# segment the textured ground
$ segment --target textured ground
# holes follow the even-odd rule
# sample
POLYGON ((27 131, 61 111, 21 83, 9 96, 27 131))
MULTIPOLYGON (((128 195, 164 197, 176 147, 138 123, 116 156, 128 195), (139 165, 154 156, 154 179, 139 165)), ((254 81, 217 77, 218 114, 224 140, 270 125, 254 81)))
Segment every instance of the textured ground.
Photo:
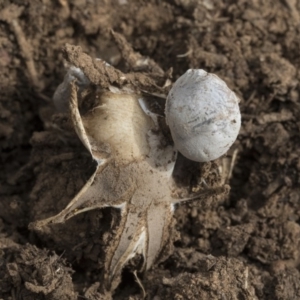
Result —
MULTIPOLYGON (((300 2, 291 0, 275 1, 267 0, 237 1, 197 0, 143 1, 118 0, 113 1, 59 0, 30 1, 4 0, 0 3, 0 202, 0 299, 101 299, 97 291, 105 240, 116 213, 109 209, 87 213, 69 221, 68 226, 57 226, 57 236, 46 238, 28 230, 28 225, 31 221, 53 215, 63 208, 80 189, 94 169, 78 140, 62 140, 52 124, 59 122, 63 126, 65 120, 58 116, 52 117, 54 110, 51 100, 54 91, 66 72, 61 48, 67 43, 79 46, 92 57, 99 57, 120 68, 125 69, 120 52, 111 37, 110 28, 124 36, 136 51, 151 58, 165 71, 173 67, 173 80, 190 68, 201 68, 219 75, 240 96, 243 121, 239 139, 234 146, 233 172, 230 179, 231 193, 216 203, 200 204, 196 202, 179 207, 176 212, 178 234, 173 254, 161 264, 157 265, 141 279, 149 299, 300 299, 300 120, 300 55, 300 2), (74 233, 74 225, 79 227, 74 233)), ((142 299, 142 291, 132 278, 124 280, 114 295, 114 299, 142 299)), ((196 168, 192 163, 188 170, 191 179, 196 168)))

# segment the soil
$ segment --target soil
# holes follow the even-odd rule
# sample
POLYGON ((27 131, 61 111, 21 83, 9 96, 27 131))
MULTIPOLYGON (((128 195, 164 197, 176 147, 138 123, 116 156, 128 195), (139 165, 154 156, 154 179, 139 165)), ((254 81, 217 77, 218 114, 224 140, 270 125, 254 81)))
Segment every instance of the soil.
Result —
MULTIPOLYGON (((170 234, 175 246, 167 250, 165 257, 137 280, 132 273, 134 261, 124 270, 122 282, 112 295, 113 299, 254 299, 300 299, 300 98, 300 2, 293 0, 272 1, 254 0, 250 1, 184 0, 157 1, 127 0, 102 1, 34 0, 2 0, 0 4, 0 147, 1 153, 0 196, 0 299, 104 299, 99 290, 106 241, 118 219, 118 211, 108 208, 84 213, 42 234, 28 229, 31 222, 53 216, 64 208, 81 188, 92 173, 95 166, 72 130, 67 137, 61 129, 69 127, 66 115, 56 113, 51 97, 66 72, 66 44, 78 46, 92 58, 100 57, 123 72, 130 70, 162 74, 174 81, 189 68, 201 68, 219 75, 241 98, 242 126, 238 139, 227 157, 211 164, 200 165, 185 161, 183 166, 185 183, 192 186, 196 176, 207 178, 208 186, 213 173, 218 169, 228 171, 224 181, 230 185, 231 191, 214 201, 210 198, 180 205, 176 208, 174 230, 170 234), (139 69, 137 60, 142 57, 149 57, 148 70, 139 69), (112 28, 119 38, 113 37, 112 28)), ((142 85, 150 82, 140 80, 142 85)))

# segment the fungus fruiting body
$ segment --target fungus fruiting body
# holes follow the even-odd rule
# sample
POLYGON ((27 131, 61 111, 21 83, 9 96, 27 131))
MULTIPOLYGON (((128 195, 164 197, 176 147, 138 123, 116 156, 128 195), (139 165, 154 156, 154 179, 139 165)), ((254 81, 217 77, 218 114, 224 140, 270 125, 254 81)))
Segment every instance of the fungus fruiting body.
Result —
MULTIPOLYGON (((174 197, 174 185, 172 174, 175 164, 178 150, 185 154, 184 149, 179 147, 180 139, 184 140, 186 149, 190 140, 194 143, 191 129, 185 130, 189 136, 186 140, 181 136, 185 131, 184 124, 179 126, 175 124, 180 117, 180 105, 176 104, 181 94, 185 97, 185 105, 188 106, 188 101, 192 100, 192 106, 196 105, 195 98, 188 95, 188 90, 195 94, 198 89, 192 89, 184 77, 185 91, 181 93, 182 79, 176 82, 169 95, 166 112, 168 121, 175 143, 167 143, 158 122, 159 116, 149 111, 147 105, 142 96, 136 89, 124 89, 111 86, 107 89, 97 85, 93 107, 84 113, 80 112, 77 96, 77 90, 82 89, 90 84, 81 71, 73 67, 55 94, 56 107, 61 108, 65 111, 67 104, 75 131, 97 165, 96 171, 66 208, 57 215, 48 219, 35 222, 32 227, 40 231, 44 226, 56 223, 62 223, 74 216, 86 211, 99 208, 112 207, 120 209, 120 220, 118 229, 115 236, 106 247, 106 256, 104 264, 104 286, 106 290, 113 290, 119 282, 122 270, 128 261, 137 254, 141 254, 143 258, 143 263, 139 271, 147 270, 152 266, 162 249, 167 243, 175 204, 184 200, 174 197), (74 78, 80 79, 80 84, 74 82, 74 78), (172 115, 176 111, 177 116, 172 115)), ((214 129, 220 129, 226 132, 225 115, 220 114, 220 121, 217 114, 213 109, 218 110, 218 105, 213 105, 211 109, 204 109, 214 117, 207 116, 207 120, 196 116, 186 124, 196 128, 198 135, 198 126, 210 129, 209 122, 218 122, 214 129)), ((203 161, 217 157, 209 155, 198 161, 203 161)), ((236 99, 227 91, 232 100, 232 106, 236 105, 236 99)), ((185 200, 193 199, 197 197, 195 193, 189 195, 185 200)), ((225 84, 221 83, 212 87, 226 88, 225 84)), ((239 125, 240 119, 234 115, 235 120, 239 125)), ((225 141, 232 143, 233 136, 225 141)), ((230 105, 219 104, 227 109, 230 105)), ((205 98, 206 105, 210 105, 209 101, 205 98)), ((184 113, 184 118, 188 117, 188 113, 184 113)), ((223 154, 224 150, 216 152, 223 154)), ((190 147, 195 148, 194 144, 190 147)))

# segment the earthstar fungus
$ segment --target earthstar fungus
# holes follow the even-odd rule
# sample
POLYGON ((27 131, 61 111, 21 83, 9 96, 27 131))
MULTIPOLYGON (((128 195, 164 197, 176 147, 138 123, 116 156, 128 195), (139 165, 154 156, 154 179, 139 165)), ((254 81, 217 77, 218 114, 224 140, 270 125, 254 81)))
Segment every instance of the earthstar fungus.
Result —
MULTIPOLYGON (((140 91, 130 83, 123 87, 116 85, 103 86, 94 84, 95 90, 95 100, 92 109, 82 113, 78 103, 78 89, 83 89, 93 83, 80 68, 72 66, 69 70, 63 82, 58 88, 54 97, 56 107, 66 112, 68 104, 73 126, 79 138, 97 165, 96 171, 70 203, 57 215, 31 224, 31 228, 42 231, 42 227, 57 223, 63 223, 74 216, 87 211, 107 207, 113 207, 120 210, 120 223, 114 239, 107 245, 103 276, 104 290, 114 290, 120 281, 120 275, 127 262, 137 254, 142 254, 143 262, 140 272, 147 270, 151 267, 168 241, 169 232, 175 204, 199 197, 199 193, 191 193, 184 199, 174 196, 175 183, 172 177, 177 155, 177 143, 167 143, 160 127, 159 118, 163 118, 150 110, 147 102, 140 91)), ((174 125, 168 110, 169 105, 166 112, 169 124, 174 138, 174 125)))

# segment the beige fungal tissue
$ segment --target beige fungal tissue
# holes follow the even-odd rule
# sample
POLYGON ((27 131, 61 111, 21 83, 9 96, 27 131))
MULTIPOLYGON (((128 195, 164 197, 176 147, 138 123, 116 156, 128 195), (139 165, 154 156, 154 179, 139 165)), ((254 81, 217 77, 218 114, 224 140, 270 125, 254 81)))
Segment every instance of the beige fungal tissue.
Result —
MULTIPOLYGON (((177 155, 177 146, 184 155, 189 146, 179 147, 182 139, 185 143, 192 142, 191 148, 193 153, 195 147, 192 132, 188 127, 199 127, 204 135, 202 142, 210 143, 214 146, 215 141, 210 140, 206 135, 205 129, 211 130, 207 120, 217 123, 214 128, 223 131, 215 135, 224 137, 228 144, 232 143, 234 136, 225 137, 229 133, 225 119, 231 108, 235 114, 237 99, 229 91, 225 84, 220 82, 212 87, 226 90, 233 103, 220 104, 226 110, 223 115, 216 105, 211 103, 205 98, 204 104, 212 107, 203 110, 213 115, 212 119, 205 119, 201 113, 198 117, 193 115, 191 122, 176 126, 178 116, 171 115, 185 109, 178 97, 186 97, 184 101, 192 101, 191 106, 196 106, 194 94, 197 90, 190 87, 187 76, 176 82, 168 98, 167 112, 168 120, 175 143, 167 143, 158 122, 159 116, 149 111, 147 104, 142 95, 135 89, 128 88, 124 89, 111 86, 105 89, 100 86, 93 86, 96 90, 93 107, 84 112, 79 109, 78 98, 78 92, 91 84, 80 69, 71 66, 63 82, 57 89, 54 96, 54 102, 58 110, 68 111, 77 135, 97 164, 97 169, 81 190, 59 214, 48 219, 35 222, 32 227, 37 230, 55 223, 63 223, 74 216, 86 211, 98 208, 113 207, 120 210, 120 223, 114 238, 106 246, 103 278, 102 282, 104 290, 114 290, 120 281, 120 275, 127 262, 137 254, 141 254, 143 258, 143 263, 139 271, 143 272, 151 267, 169 240, 169 234, 175 204, 184 200, 195 199, 198 194, 193 194, 184 199, 179 199, 172 196, 176 187, 172 177, 177 155), (185 132, 189 135, 186 139, 181 136, 185 132), (181 85, 188 91, 180 92, 181 85), (193 93, 191 97, 187 96, 189 91, 193 93), (180 103, 174 106, 174 101, 180 103)), ((224 141, 220 143, 216 151, 210 150, 201 161, 216 158, 217 154, 225 153, 224 141)), ((229 119, 239 125, 240 119, 235 115, 229 119)), ((183 119, 189 117, 190 112, 195 110, 191 107, 191 111, 183 112, 183 119)), ((202 71, 199 77, 208 75, 202 71)), ((220 92, 219 101, 223 97, 220 92)))

